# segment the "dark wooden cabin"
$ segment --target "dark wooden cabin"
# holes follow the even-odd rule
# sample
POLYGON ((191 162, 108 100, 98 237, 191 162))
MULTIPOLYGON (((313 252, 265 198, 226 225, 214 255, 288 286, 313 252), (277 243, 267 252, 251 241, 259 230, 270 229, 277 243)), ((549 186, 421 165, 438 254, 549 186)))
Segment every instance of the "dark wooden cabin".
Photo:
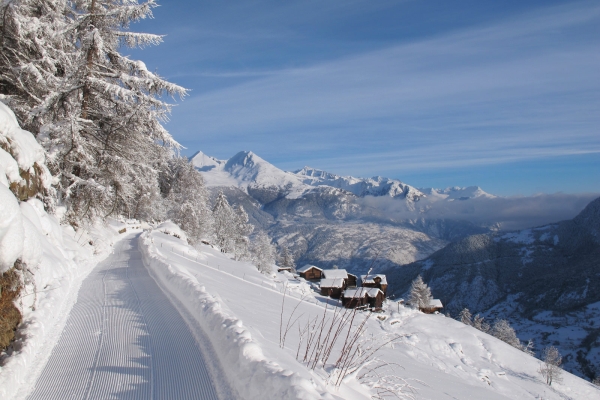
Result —
POLYGON ((334 298, 340 298, 345 287, 345 283, 343 279, 339 278, 328 279, 324 278, 326 279, 321 279, 320 287, 320 291, 321 295, 328 296, 334 298))
POLYGON ((300 277, 310 281, 317 281, 321 279, 323 275, 323 270, 313 265, 308 264, 300 268, 297 268, 296 271, 300 277))
POLYGON ((377 288, 370 288, 360 287, 358 288, 346 289, 342 295, 342 304, 347 308, 354 308, 364 306, 376 309, 381 309, 385 296, 381 290, 377 288))
POLYGON ((387 289, 387 285, 388 287, 386 276, 383 274, 370 274, 366 275, 361 275, 361 286, 364 287, 377 288, 381 290, 385 296, 387 289))
POLYGON ((362 288, 353 288, 351 289, 347 289, 343 292, 341 300, 344 307, 349 308, 353 308, 362 307, 368 305, 367 291, 362 288))
POLYGON ((286 271, 291 272, 292 268, 290 267, 278 267, 277 269, 277 273, 278 272, 286 271))
POLYGON ((385 300, 385 294, 378 288, 368 288, 367 294, 368 302, 368 303, 371 308, 380 309, 382 308, 383 301, 385 300))
POLYGON ((440 299, 432 299, 430 302, 428 307, 419 307, 419 310, 427 314, 432 314, 436 312, 436 311, 440 313, 443 308, 443 305, 440 299))
POLYGON ((346 269, 327 269, 323 271, 323 278, 328 279, 344 279, 344 288, 355 287, 357 286, 357 276, 352 274, 347 273, 346 269))

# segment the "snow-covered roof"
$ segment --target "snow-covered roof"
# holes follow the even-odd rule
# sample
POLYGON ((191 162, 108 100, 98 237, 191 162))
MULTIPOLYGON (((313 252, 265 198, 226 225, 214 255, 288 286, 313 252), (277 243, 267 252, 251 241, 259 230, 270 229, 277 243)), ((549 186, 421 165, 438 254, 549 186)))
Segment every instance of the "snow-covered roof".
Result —
POLYGON ((364 283, 375 283, 374 279, 378 277, 381 279, 381 284, 387 284, 387 282, 386 275, 382 274, 370 274, 368 275, 361 275, 361 281, 364 283))
POLYGON ((443 306, 441 300, 437 299, 431 299, 429 305, 429 307, 434 308, 443 308, 443 306))
POLYGON ((373 298, 377 296, 379 292, 383 293, 380 289, 376 288, 371 288, 362 287, 358 288, 346 289, 343 294, 344 299, 345 298, 361 298, 365 296, 366 295, 369 297, 373 298))
POLYGON ((322 279, 320 283, 320 287, 323 288, 340 288, 344 286, 344 279, 340 278, 335 278, 333 279, 322 279))
POLYGON ((302 273, 307 271, 312 268, 314 268, 318 270, 323 271, 323 270, 313 265, 307 264, 302 267, 296 269, 296 270, 298 273, 302 273))
POLYGON ((348 274, 346 270, 344 269, 326 269, 328 270, 323 270, 323 275, 324 273, 325 278, 330 279, 339 278, 343 279, 347 279, 348 278, 348 274))

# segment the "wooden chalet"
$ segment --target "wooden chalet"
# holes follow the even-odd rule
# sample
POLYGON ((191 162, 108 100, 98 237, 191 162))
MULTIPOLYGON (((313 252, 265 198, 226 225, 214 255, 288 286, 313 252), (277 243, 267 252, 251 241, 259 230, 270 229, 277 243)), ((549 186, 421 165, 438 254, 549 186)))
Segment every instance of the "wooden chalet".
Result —
POLYGON ((357 287, 357 276, 352 274, 347 273, 346 269, 328 269, 323 271, 323 277, 326 279, 344 279, 344 289, 350 287, 357 287))
POLYGON ((385 295, 387 291, 387 285, 388 287, 386 276, 383 274, 368 274, 366 275, 361 275, 361 286, 363 287, 376 288, 380 289, 383 293, 385 295))
POLYGON ((284 271, 291 272, 292 268, 290 267, 278 267, 277 270, 277 272, 282 272, 284 271))
POLYGON ((296 271, 300 277, 301 277, 309 281, 317 281, 321 279, 322 277, 323 270, 313 265, 308 264, 300 268, 297 268, 296 271))
POLYGON ((427 314, 432 314, 436 312, 436 311, 439 312, 443 309, 443 305, 440 299, 431 299, 428 307, 419 307, 419 310, 427 314))
POLYGON ((342 294, 342 304, 347 308, 354 308, 366 306, 371 308, 380 309, 385 298, 385 296, 381 290, 377 288, 372 288, 361 287, 357 288, 345 289, 342 294))
POLYGON ((328 296, 334 298, 340 298, 345 287, 345 283, 344 279, 340 278, 335 278, 329 279, 325 278, 321 279, 320 286, 320 291, 321 295, 328 296))

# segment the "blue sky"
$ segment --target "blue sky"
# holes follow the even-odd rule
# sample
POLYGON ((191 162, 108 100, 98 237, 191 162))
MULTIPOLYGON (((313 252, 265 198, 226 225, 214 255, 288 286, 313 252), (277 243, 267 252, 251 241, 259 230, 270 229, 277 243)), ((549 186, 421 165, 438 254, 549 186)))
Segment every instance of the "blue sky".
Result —
POLYGON ((596 1, 351 1, 162 1, 154 13, 155 18, 133 25, 134 30, 167 35, 161 46, 128 52, 171 81, 191 89, 190 96, 176 106, 167 127, 189 156, 197 150, 224 160, 241 150, 251 150, 282 169, 295 170, 307 165, 343 175, 366 176, 380 175, 400 179, 416 187, 437 187, 478 185, 488 192, 501 195, 600 192, 600 3, 596 1))

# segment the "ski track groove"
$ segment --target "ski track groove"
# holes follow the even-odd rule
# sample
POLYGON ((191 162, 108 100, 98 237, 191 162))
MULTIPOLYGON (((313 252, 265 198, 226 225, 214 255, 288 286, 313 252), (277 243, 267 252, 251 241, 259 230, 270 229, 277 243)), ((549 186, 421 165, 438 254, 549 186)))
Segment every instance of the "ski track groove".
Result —
POLYGON ((82 283, 77 302, 73 308, 61 337, 39 377, 29 399, 153 399, 218 399, 218 393, 226 393, 225 382, 215 377, 219 371, 210 371, 214 366, 214 359, 208 367, 201 348, 211 345, 205 342, 200 347, 184 319, 151 277, 143 264, 137 245, 138 236, 130 235, 119 242, 115 248, 115 253, 99 265, 82 283))

